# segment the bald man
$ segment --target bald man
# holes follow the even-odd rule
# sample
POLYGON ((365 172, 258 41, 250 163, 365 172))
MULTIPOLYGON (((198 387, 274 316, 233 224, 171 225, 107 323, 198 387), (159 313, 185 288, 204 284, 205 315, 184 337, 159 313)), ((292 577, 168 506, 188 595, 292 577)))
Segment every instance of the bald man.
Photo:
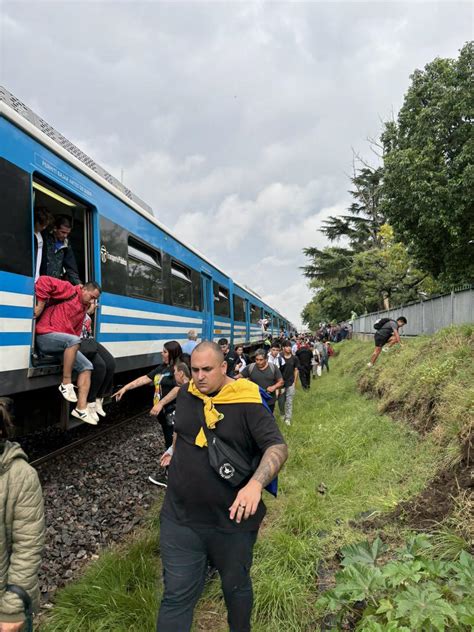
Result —
POLYGON ((194 609, 204 586, 208 559, 219 572, 228 613, 228 620, 231 632, 249 632, 253 597, 250 575, 254 543, 266 509, 261 497, 263 488, 273 480, 287 459, 287 447, 272 415, 263 404, 258 386, 245 380, 234 380, 227 376, 227 365, 220 347, 212 342, 202 342, 194 350, 191 357, 191 383, 180 388, 177 398, 174 451, 170 464, 168 486, 161 514, 160 546, 163 568, 164 590, 157 623, 157 632, 190 632, 192 624, 194 609), (254 472, 235 487, 226 480, 228 472, 217 473, 210 465, 206 439, 213 433, 249 463, 259 463, 254 472), (214 414, 214 430, 209 423, 209 411, 214 408, 219 414, 214 414))

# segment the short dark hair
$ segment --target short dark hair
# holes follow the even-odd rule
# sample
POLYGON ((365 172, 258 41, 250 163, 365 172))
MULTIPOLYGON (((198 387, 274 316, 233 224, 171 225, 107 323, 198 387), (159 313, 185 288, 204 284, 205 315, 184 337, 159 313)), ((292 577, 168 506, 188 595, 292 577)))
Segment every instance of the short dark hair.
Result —
POLYGON ((84 282, 83 288, 90 290, 98 290, 100 294, 102 291, 100 284, 94 281, 89 281, 85 283, 84 282))
POLYGON ((34 222, 40 224, 44 224, 47 226, 49 226, 53 220, 53 216, 47 208, 43 206, 39 206, 34 209, 34 222))
POLYGON ((174 368, 176 371, 183 372, 187 378, 190 378, 190 370, 188 366, 185 362, 178 361, 175 365, 174 368))
POLYGON ((272 342, 271 347, 272 348, 274 348, 281 349, 281 345, 280 342, 275 340, 275 341, 272 342))
POLYGON ((57 228, 64 226, 69 228, 72 229, 72 219, 70 216, 64 215, 59 215, 55 217, 54 222, 54 227, 57 228))
POLYGON ((403 316, 401 316, 397 318, 397 322, 399 321, 403 322, 403 324, 407 325, 407 319, 403 316))
POLYGON ((290 340, 285 340, 282 345, 284 347, 292 347, 292 344, 290 340))
POLYGON ((230 344, 229 343, 228 339, 224 338, 220 338, 222 339, 219 339, 218 344, 219 346, 224 345, 230 344))

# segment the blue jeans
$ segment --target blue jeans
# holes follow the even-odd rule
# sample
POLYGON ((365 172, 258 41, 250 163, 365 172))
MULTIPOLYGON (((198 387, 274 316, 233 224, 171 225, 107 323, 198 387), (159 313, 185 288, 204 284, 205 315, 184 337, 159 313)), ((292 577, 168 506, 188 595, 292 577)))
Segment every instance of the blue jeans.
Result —
MULTIPOLYGON (((39 350, 46 355, 58 355, 62 356, 65 349, 80 344, 80 337, 73 335, 59 332, 36 335, 36 343, 39 350)), ((75 370, 79 373, 87 370, 92 371, 93 369, 93 365, 79 350, 76 355, 75 362, 73 368, 75 370)))
POLYGON ((192 528, 174 523, 162 515, 161 519, 160 546, 163 569, 164 591, 157 621, 157 632, 190 632, 192 624, 194 609, 203 589, 209 560, 218 570, 228 614, 229 632, 250 632, 250 620, 253 602, 253 595, 250 574, 253 552, 253 547, 257 537, 257 531, 227 533, 210 528, 192 528))

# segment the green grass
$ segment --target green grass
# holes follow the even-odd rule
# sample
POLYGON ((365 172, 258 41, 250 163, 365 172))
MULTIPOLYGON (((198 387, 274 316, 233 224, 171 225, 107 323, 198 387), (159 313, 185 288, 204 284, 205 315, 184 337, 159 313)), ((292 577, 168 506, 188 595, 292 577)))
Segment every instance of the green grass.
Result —
MULTIPOLYGON (((355 373, 365 374, 364 367, 371 350, 369 345, 355 342, 342 344, 340 356, 332 361, 331 373, 313 382, 311 393, 297 391, 293 426, 283 429, 290 447, 290 458, 280 478, 279 499, 265 498, 269 510, 256 547, 252 574, 254 582, 254 632, 313 632, 318 629, 316 568, 321 561, 332 557, 342 545, 367 538, 348 522, 367 510, 382 512, 420 491, 438 467, 444 452, 431 435, 421 436, 405 424, 395 422, 378 411, 376 402, 357 393, 355 373), (328 488, 323 496, 318 489, 322 482, 328 488)), ((41 628, 41 632, 153 632, 160 589, 157 520, 152 518, 146 528, 137 534, 133 544, 106 553, 88 569, 82 579, 58 593, 55 606, 41 628)), ((225 613, 218 582, 214 581, 207 586, 196 615, 195 631, 222 632, 226 630, 225 613)), ((392 527, 387 527, 389 539, 397 540, 401 535, 392 527)), ((381 358, 381 364, 388 364, 388 358, 381 358)))

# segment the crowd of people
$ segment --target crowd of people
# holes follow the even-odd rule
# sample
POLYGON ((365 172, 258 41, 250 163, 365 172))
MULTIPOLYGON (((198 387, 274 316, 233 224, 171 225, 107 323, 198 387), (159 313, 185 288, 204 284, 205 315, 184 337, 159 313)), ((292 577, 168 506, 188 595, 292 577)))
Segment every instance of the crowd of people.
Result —
MULTIPOLYGON (((96 282, 81 283, 67 239, 71 228, 64 219, 55 221, 53 231, 45 235, 43 224, 49 220, 42 211, 35 214, 38 272, 36 283, 36 345, 43 354, 61 356, 63 371, 59 392, 65 399, 76 404, 71 415, 94 425, 104 414, 104 398, 110 395, 119 402, 129 390, 148 385, 153 387, 153 403, 149 414, 156 416, 163 432, 165 451, 157 459, 157 471, 149 474, 149 481, 166 489, 160 517, 160 545, 164 589, 157 620, 157 632, 191 631, 194 609, 202 591, 209 564, 218 571, 227 608, 229 628, 233 632, 249 632, 253 598, 250 574, 254 544, 266 510, 262 497, 264 488, 276 495, 276 478, 289 454, 277 417, 289 427, 293 420, 293 405, 298 379, 306 392, 328 367, 334 343, 351 336, 349 327, 322 324, 315 335, 294 335, 282 328, 277 338, 266 337, 251 359, 241 344, 232 349, 227 339, 198 342, 195 330, 190 330, 185 345, 170 340, 163 345, 161 364, 112 393, 115 363, 111 354, 93 338, 92 320, 102 290, 96 282), (77 393, 72 381, 74 370, 77 375, 77 393), (59 278, 68 271, 68 280, 59 278)), ((7 400, 0 399, 0 538, 0 628, 0 632, 21 632, 37 604, 39 567, 45 532, 43 505, 39 481, 19 445, 9 441, 12 425, 7 400)), ((383 346, 401 341, 397 330, 407 322, 402 316, 397 322, 384 319, 376 336, 376 349, 369 365, 375 362, 383 346)))

